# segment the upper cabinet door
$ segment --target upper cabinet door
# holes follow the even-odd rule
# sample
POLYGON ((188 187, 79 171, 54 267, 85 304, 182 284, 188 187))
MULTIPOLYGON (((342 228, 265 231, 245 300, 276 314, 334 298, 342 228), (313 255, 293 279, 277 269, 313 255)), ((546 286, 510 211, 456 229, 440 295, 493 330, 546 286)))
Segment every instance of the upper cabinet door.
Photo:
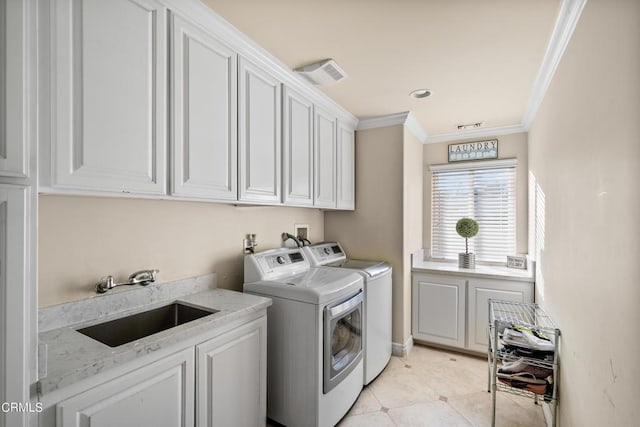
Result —
POLYGON ((285 86, 283 94, 283 160, 284 202, 289 205, 308 206, 313 206, 313 102, 285 86))
POLYGON ((232 200, 237 200, 237 57, 236 53, 193 25, 177 16, 172 14, 171 44, 172 96, 172 191, 174 195, 204 198, 232 200))
POLYGON ((281 85, 279 81, 244 58, 240 58, 239 63, 239 183, 240 189, 239 200, 263 203, 281 203, 281 85))
POLYGON ((24 83, 27 76, 25 65, 26 44, 24 26, 26 21, 25 16, 26 1, 14 1, 0 0, 0 176, 26 177, 28 173, 27 162, 27 146, 25 127, 25 110, 26 96, 24 83))
POLYGON ((52 102, 53 131, 52 138, 52 182, 54 186, 85 190, 99 190, 156 194, 166 194, 166 76, 167 60, 166 9, 154 0, 59 0, 54 3, 52 70, 53 75, 52 102))
POLYGON ((329 208, 336 208, 336 118, 332 115, 320 108, 316 106, 315 111, 315 120, 314 124, 315 132, 315 164, 314 168, 315 182, 314 206, 318 207, 329 208))
POLYGON ((353 129, 347 127, 343 124, 339 122, 338 126, 337 171, 337 209, 355 210, 355 149, 354 133, 353 129))

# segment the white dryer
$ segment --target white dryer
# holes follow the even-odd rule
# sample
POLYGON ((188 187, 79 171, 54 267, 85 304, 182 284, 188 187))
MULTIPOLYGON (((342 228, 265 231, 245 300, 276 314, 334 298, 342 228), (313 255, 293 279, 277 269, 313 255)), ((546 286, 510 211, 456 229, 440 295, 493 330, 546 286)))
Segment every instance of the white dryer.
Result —
POLYGON ((364 371, 363 384, 368 384, 380 374, 390 360, 392 349, 392 266, 386 262, 349 259, 338 242, 327 242, 307 246, 303 248, 313 266, 319 266, 358 272, 364 279, 365 320, 364 335, 365 340, 364 361, 364 371))
POLYGON ((356 400, 362 388, 363 362, 363 343, 362 332, 364 317, 363 280, 360 275, 349 271, 312 268, 302 250, 297 248, 282 248, 245 256, 244 270, 245 274, 244 292, 272 298, 273 304, 268 309, 267 358, 267 416, 273 420, 287 426, 334 426, 347 412, 356 400))

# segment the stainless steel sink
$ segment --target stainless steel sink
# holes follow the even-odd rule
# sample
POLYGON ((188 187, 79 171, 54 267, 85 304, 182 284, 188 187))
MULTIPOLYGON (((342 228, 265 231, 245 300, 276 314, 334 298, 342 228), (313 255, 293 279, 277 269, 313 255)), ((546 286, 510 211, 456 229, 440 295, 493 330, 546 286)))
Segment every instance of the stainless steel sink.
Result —
POLYGON ((84 328, 76 331, 111 347, 116 347, 151 335, 195 320, 217 312, 219 310, 197 308, 177 302, 165 306, 84 328))

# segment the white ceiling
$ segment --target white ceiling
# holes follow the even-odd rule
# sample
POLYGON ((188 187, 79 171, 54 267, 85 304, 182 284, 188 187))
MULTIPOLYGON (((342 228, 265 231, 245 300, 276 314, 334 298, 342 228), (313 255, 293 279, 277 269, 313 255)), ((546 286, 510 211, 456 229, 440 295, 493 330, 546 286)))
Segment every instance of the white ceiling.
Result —
POLYGON ((208 6, 291 68, 332 57, 348 74, 348 78, 332 86, 320 89, 360 119, 410 111, 432 139, 440 135, 458 134, 457 124, 483 121, 485 128, 500 128, 522 124, 560 8, 561 0, 247 0, 202 0, 208 6), (434 92, 431 97, 420 100, 409 98, 408 93, 417 88, 429 88, 434 92))

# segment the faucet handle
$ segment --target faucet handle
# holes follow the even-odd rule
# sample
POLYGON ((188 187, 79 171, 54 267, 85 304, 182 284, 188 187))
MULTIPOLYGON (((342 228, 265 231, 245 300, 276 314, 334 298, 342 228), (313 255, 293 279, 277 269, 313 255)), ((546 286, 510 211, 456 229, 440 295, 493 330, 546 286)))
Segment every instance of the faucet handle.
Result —
POLYGON ((116 286, 114 282, 114 280, 113 276, 109 275, 109 276, 102 277, 100 281, 96 284, 96 289, 97 293, 104 293, 116 286))
POLYGON ((149 270, 140 270, 135 272, 130 275, 128 280, 130 284, 138 284, 145 285, 155 281, 160 270, 154 269, 149 270))

